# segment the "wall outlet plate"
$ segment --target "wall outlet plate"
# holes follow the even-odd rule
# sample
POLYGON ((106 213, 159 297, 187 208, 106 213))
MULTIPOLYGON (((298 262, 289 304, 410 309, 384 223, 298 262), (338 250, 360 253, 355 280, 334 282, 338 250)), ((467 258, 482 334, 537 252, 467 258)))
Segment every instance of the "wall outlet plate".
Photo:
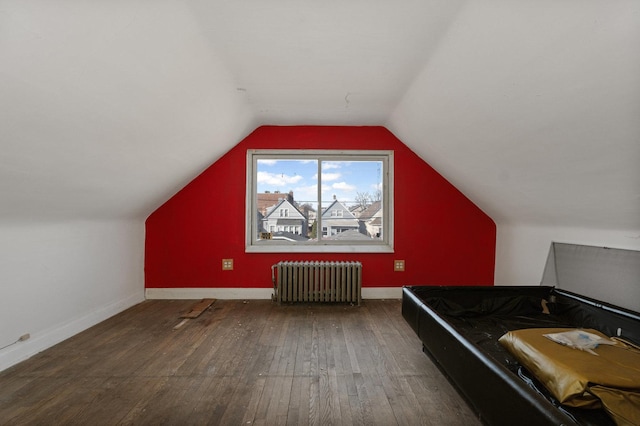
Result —
POLYGON ((222 259, 222 270, 233 270, 234 268, 233 263, 233 259, 222 259))
POLYGON ((403 260, 394 260, 394 271, 405 271, 405 261, 403 260))

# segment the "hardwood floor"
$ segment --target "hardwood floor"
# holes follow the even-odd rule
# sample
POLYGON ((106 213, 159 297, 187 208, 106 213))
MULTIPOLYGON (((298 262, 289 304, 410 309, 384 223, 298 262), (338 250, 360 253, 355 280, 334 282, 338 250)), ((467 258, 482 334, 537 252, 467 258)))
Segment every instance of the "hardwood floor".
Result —
POLYGON ((361 307, 338 304, 278 305, 269 301, 218 300, 198 318, 184 321, 179 316, 188 311, 196 301, 151 300, 140 304, 17 365, 0 373, 0 422, 4 425, 56 424, 65 425, 249 425, 476 425, 480 424, 463 400, 421 350, 420 341, 402 317, 400 300, 366 300, 361 307))

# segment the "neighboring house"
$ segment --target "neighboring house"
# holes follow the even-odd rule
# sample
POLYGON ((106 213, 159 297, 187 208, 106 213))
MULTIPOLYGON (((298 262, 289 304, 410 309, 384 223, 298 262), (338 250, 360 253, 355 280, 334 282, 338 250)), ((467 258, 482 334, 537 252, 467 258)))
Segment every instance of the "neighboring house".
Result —
POLYGON ((316 211, 311 204, 307 203, 298 206, 298 208, 303 214, 307 219, 308 231, 311 232, 311 229, 316 220, 317 216, 317 212, 316 211))
POLYGON ((363 211, 364 212, 366 210, 366 206, 361 205, 363 204, 359 204, 349 208, 350 212, 355 216, 353 217, 359 218, 359 217, 363 211))
POLYGON ((303 213, 298 210, 292 203, 285 199, 281 199, 276 205, 266 209, 266 213, 262 220, 262 229, 266 232, 274 234, 280 232, 289 233, 306 237, 308 228, 307 225, 307 220, 303 213))
POLYGON ((283 193, 279 191, 273 192, 256 193, 257 210, 264 216, 267 214, 267 210, 271 207, 275 205, 282 200, 285 199, 294 205, 294 195, 292 190, 288 193, 283 193))
POLYGON ((334 200, 332 204, 322 212, 322 236, 327 237, 334 236, 340 233, 352 230, 359 231, 359 223, 357 218, 349 211, 350 210, 337 200, 334 200))
POLYGON ((367 207, 364 211, 360 213, 359 219, 362 226, 360 228, 361 232, 373 238, 382 238, 382 223, 383 221, 381 205, 381 201, 375 201, 367 207))

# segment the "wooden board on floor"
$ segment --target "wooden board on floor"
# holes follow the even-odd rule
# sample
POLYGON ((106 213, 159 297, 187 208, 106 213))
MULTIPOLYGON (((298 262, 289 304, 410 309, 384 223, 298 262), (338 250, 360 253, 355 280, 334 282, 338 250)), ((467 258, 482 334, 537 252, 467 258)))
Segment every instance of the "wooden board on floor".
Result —
POLYGON ((214 303, 217 299, 203 299, 192 307, 188 313, 181 315, 181 318, 196 318, 199 316, 214 303))

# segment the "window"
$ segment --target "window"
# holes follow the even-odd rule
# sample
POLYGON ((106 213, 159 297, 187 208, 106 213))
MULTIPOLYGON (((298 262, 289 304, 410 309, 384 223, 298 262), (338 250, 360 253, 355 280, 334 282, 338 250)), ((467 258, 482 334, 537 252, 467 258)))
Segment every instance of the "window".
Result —
POLYGON ((249 150, 247 154, 246 251, 251 252, 393 252, 393 151, 279 150, 249 150))

